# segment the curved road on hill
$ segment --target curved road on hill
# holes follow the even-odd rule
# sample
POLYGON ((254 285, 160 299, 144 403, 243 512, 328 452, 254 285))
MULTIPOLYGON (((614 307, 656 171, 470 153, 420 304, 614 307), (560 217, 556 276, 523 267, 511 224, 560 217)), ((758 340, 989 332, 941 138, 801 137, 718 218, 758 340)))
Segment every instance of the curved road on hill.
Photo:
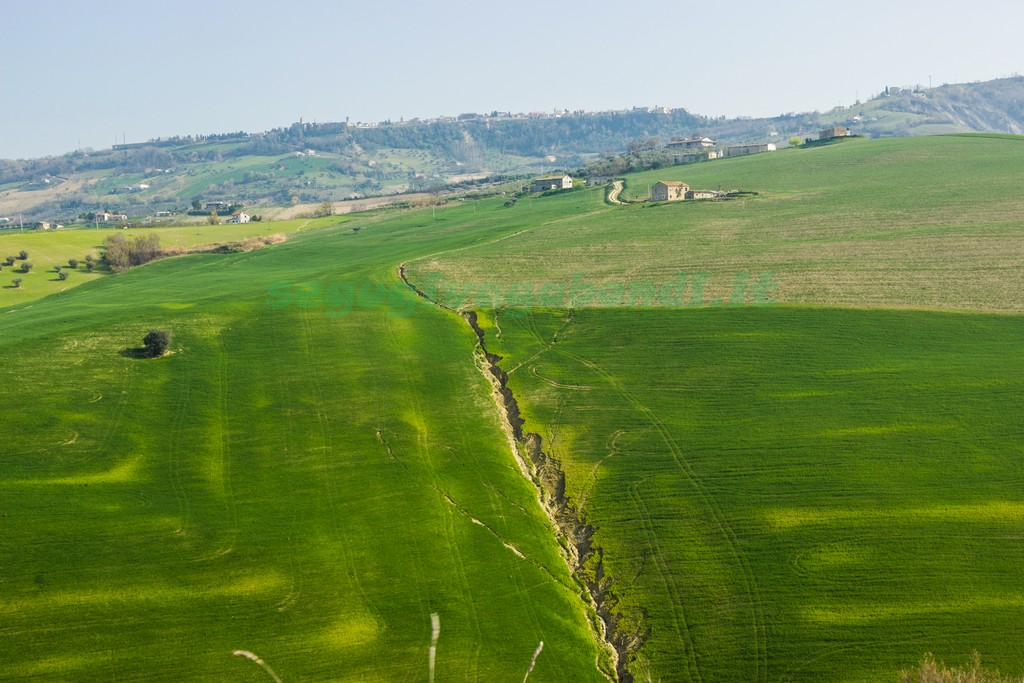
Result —
POLYGON ((620 180, 615 180, 612 184, 612 188, 608 195, 607 200, 610 204, 624 204, 618 198, 623 189, 623 182, 620 180))

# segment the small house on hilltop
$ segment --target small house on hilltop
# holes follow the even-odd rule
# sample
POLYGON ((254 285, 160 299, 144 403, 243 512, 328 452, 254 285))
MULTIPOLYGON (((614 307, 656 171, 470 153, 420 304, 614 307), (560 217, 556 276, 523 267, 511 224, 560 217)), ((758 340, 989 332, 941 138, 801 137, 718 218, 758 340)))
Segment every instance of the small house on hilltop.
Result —
POLYGON ((248 223, 251 221, 251 217, 247 214, 243 212, 237 211, 232 214, 231 218, 226 222, 231 223, 248 223))
POLYGON ((534 180, 531 186, 531 192, 543 192, 551 190, 564 189, 572 189, 572 180, 570 176, 566 175, 559 176, 547 177, 534 180))
POLYGON ((687 184, 679 181, 659 181, 652 186, 651 191, 651 201, 674 201, 686 199, 686 193, 690 189, 687 184))
POLYGON ((850 135, 849 129, 841 125, 837 125, 824 129, 819 132, 819 140, 829 140, 841 137, 846 137, 850 135))

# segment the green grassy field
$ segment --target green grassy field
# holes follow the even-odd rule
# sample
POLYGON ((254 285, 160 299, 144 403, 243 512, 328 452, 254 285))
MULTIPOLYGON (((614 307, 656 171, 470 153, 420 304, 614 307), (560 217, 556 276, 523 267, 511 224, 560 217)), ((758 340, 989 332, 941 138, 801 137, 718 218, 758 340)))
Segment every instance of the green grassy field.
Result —
POLYGON ((796 149, 663 169, 628 177, 628 191, 635 197, 646 197, 648 185, 660 179, 685 181, 695 188, 757 190, 758 197, 728 202, 676 202, 651 206, 631 205, 550 225, 536 225, 524 201, 509 210, 520 213, 524 231, 500 244, 409 264, 417 280, 447 283, 519 285, 537 283, 567 287, 582 279, 592 287, 612 283, 669 284, 681 274, 704 276, 706 301, 729 300, 737 273, 772 274, 778 301, 827 305, 947 308, 1020 312, 1024 307, 1024 280, 1019 271, 1024 259, 1024 199, 1018 189, 1024 170, 1024 141, 971 137, 940 137, 885 140, 858 140, 807 150, 796 149))
POLYGON ((892 680, 930 649, 953 662, 977 649, 1003 670, 1024 670, 1011 636, 1018 624, 1022 578, 1009 569, 1021 551, 1013 531, 1018 519, 1022 425, 1015 408, 1024 397, 1016 366, 1023 339, 1019 316, 983 316, 966 310, 1018 313, 1024 301, 1023 202, 1014 190, 1024 163, 1020 139, 955 138, 865 141, 661 170, 628 178, 634 198, 658 179, 682 179, 697 187, 753 190, 762 194, 740 201, 621 207, 539 225, 524 217, 523 229, 501 241, 414 261, 406 272, 449 306, 496 307, 497 321, 487 324, 490 350, 503 355, 530 429, 540 432, 566 470, 568 491, 598 530, 606 571, 618 584, 620 614, 629 628, 644 623, 652 632, 640 655, 655 680, 892 680), (878 307, 954 309, 957 313, 861 311, 878 307), (750 307, 759 298, 828 308, 750 307))
POLYGON ((20 272, 21 261, 16 261, 13 267, 3 266, 0 270, 0 308, 35 301, 49 295, 69 290, 77 285, 110 275, 100 269, 89 272, 86 268, 85 259, 88 254, 99 260, 102 243, 109 234, 122 234, 129 238, 152 233, 159 236, 163 247, 187 247, 220 242, 238 241, 251 237, 281 233, 289 236, 300 231, 313 229, 348 219, 296 220, 209 226, 210 225, 125 230, 101 229, 64 230, 55 232, 15 231, 0 234, 0 264, 7 255, 16 256, 23 250, 28 252, 33 268, 28 274, 20 272), (59 280, 55 268, 57 264, 71 273, 66 281, 59 280), (76 258, 79 262, 76 270, 67 269, 67 260, 76 258), (14 288, 10 280, 19 276, 23 281, 19 288, 14 288))
POLYGON ((646 620, 651 636, 640 653, 656 681, 894 681, 928 650, 949 661, 964 661, 974 648, 1004 671, 1024 671, 1024 658, 1017 643, 1024 593, 1024 574, 1016 571, 1024 546, 1018 530, 1024 511, 1024 420, 1019 409, 1024 393, 1024 319, 1012 317, 915 312, 764 308, 671 311, 599 309, 500 314, 488 324, 488 349, 501 355, 530 430, 537 431, 566 471, 569 494, 598 528, 596 537, 626 620, 646 620))
MULTIPOLYGON (((919 662, 924 652, 961 662, 972 648, 1004 671, 1024 672, 1015 633, 1021 626, 1022 417, 1022 201, 1016 189, 1024 161, 1020 140, 960 137, 856 142, 669 169, 629 178, 632 193, 659 178, 762 192, 739 202, 610 207, 600 187, 502 205, 503 198, 296 225, 287 243, 250 253, 171 258, 31 300, 0 299, 0 382, 9 389, 0 456, 0 677, 16 680, 267 680, 255 664, 230 656, 236 648, 257 652, 286 680, 426 680, 431 612, 441 616, 437 680, 521 680, 539 640, 545 644, 530 681, 599 681, 608 662, 588 624, 593 620, 536 495, 513 458, 486 380, 474 363, 474 334, 461 318, 417 297, 396 278, 399 263, 417 287, 453 306, 481 310, 488 350, 499 353, 524 416, 566 472, 566 491, 592 525, 623 624, 649 633, 632 666, 644 681, 879 681, 919 662), (171 356, 142 361, 131 351, 154 326, 174 331, 171 356)), ((99 244, 93 233, 68 231, 10 247, 56 258, 99 244)))
POLYGON ((467 220, 487 213, 504 219, 498 202, 415 215, 353 233, 347 225, 297 236, 284 245, 244 254, 172 259, 99 280, 0 315, 0 379, 11 393, 32 393, 24 410, 5 411, 0 484, 5 532, 0 542, 0 672, 12 679, 264 680, 256 665, 230 656, 238 648, 256 651, 287 680, 426 680, 431 612, 442 616, 437 680, 519 680, 540 640, 546 643, 531 680, 601 680, 585 610, 530 485, 518 471, 501 434, 487 384, 472 363, 473 338, 459 318, 421 302, 404 286, 383 294, 374 285, 395 283, 395 265, 412 255, 489 238, 490 225, 470 227, 467 220), (174 330, 173 355, 155 361, 123 355, 155 325, 174 330))

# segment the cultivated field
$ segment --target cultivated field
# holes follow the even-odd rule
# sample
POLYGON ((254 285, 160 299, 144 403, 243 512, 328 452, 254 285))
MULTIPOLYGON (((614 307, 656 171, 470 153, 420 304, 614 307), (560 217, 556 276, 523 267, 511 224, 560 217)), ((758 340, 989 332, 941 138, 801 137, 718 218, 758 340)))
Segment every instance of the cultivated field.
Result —
POLYGON ((1024 594, 1024 574, 1016 570, 1024 548, 1018 529, 1024 517, 1024 419, 1019 408, 1024 397, 1024 318, 962 314, 769 307, 673 311, 599 309, 500 314, 488 327, 488 349, 505 356, 502 363, 525 412, 527 430, 537 431, 567 474, 568 491, 592 525, 626 625, 651 633, 640 653, 655 681, 891 681, 929 650, 950 661, 965 661, 973 649, 1003 671, 1024 672, 1024 656, 1017 644, 1024 594))
POLYGON ((540 640, 546 643, 531 680, 602 680, 585 609, 530 486, 512 460, 484 380, 472 362, 473 338, 459 318, 421 302, 406 288, 376 290, 396 283, 394 265, 410 256, 488 237, 488 227, 454 226, 454 217, 501 211, 499 202, 453 210, 425 231, 423 213, 355 232, 347 225, 294 237, 284 245, 245 254, 193 256, 157 262, 0 315, 0 378, 12 397, 24 390, 33 400, 5 413, 0 484, 5 532, 0 540, 0 671, 15 680, 265 680, 262 670, 230 655, 237 648, 256 651, 286 680, 426 680, 431 612, 441 616, 437 680, 519 680, 540 640), (126 354, 152 326, 175 332, 170 357, 143 361, 126 354))
MULTIPOLYGON (((578 293, 608 284, 671 285, 682 275, 705 278, 703 301, 730 300, 737 274, 770 275, 776 301, 825 305, 945 308, 1018 312, 1024 309, 1024 238, 1024 202, 1019 189, 1024 171, 1024 140, 970 137, 852 140, 839 145, 790 150, 665 169, 629 177, 627 190, 634 198, 647 196, 647 187, 660 179, 685 181, 695 188, 757 191, 759 196, 727 202, 695 201, 646 206, 632 205, 549 224, 536 222, 524 201, 509 210, 519 213, 524 231, 502 243, 409 264, 416 279, 466 286, 490 283, 521 286, 537 283, 578 293)), ((620 304, 627 299, 610 289, 601 304, 620 304)), ((690 290, 684 296, 672 294, 661 306, 690 302, 690 290)), ((519 305, 562 305, 519 296, 519 305)))
MULTIPOLYGON (((1024 672, 1018 638, 1024 594, 1019 527, 1024 510, 1022 264, 1024 144, 1015 139, 940 138, 856 142, 669 169, 628 178, 634 198, 659 178, 762 193, 745 200, 611 207, 598 187, 503 205, 505 197, 430 209, 296 223, 287 243, 245 254, 175 257, 34 300, 0 299, 0 381, 8 390, 0 449, 0 676, 18 680, 267 680, 254 663, 230 656, 236 648, 257 652, 286 680, 427 680, 431 613, 441 615, 437 681, 521 681, 539 641, 545 642, 529 681, 600 681, 611 665, 580 581, 599 572, 621 630, 641 638, 630 665, 641 681, 890 681, 929 651, 952 663, 976 649, 1003 671, 1024 672), (565 472, 565 493, 595 530, 596 551, 579 577, 571 575, 535 487, 518 466, 468 324, 418 296, 397 278, 400 263, 412 284, 451 307, 478 310, 487 350, 498 355, 526 424, 565 472), (145 361, 132 351, 152 327, 174 331, 170 356, 145 361)), ((37 272, 100 243, 94 232, 0 238, 0 244, 30 252, 37 272)))

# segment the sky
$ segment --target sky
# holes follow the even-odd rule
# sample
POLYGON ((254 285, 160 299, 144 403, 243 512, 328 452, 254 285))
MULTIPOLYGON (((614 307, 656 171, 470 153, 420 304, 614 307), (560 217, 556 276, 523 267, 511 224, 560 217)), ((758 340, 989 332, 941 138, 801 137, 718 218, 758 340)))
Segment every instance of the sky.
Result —
POLYGON ((895 0, 832 4, 806 0, 634 3, 608 1, 504 3, 455 0, 369 2, 233 0, 150 2, 111 0, 0 0, 0 158, 29 158, 177 135, 266 130, 299 121, 368 121, 496 111, 604 110, 653 105, 680 107, 705 116, 772 116, 788 112, 819 111, 869 98, 890 85, 922 85, 982 81, 1024 72, 1024 43, 1017 34, 1024 21, 1024 3, 978 0, 967 5, 940 0, 924 4, 895 0))

